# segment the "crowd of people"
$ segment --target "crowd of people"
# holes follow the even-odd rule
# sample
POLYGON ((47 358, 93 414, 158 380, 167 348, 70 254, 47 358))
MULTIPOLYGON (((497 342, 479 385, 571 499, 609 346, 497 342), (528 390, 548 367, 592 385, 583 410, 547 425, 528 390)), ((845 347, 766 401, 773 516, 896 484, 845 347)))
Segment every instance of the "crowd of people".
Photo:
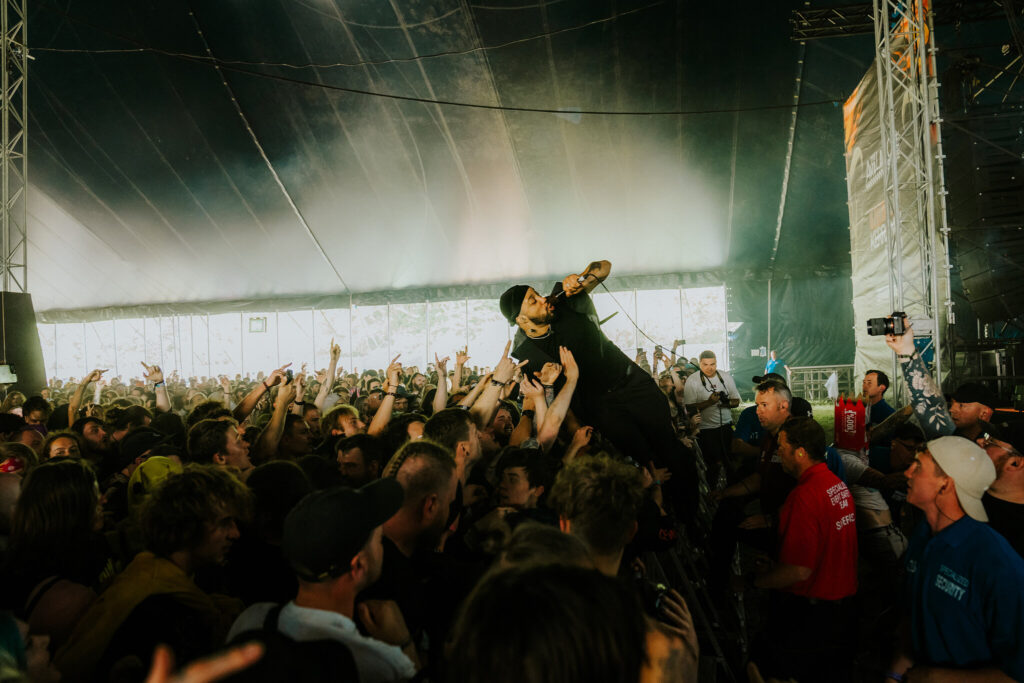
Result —
POLYGON ((588 294, 611 270, 602 260, 558 283, 548 297, 525 285, 509 288, 498 304, 517 338, 477 373, 465 348, 424 368, 404 367, 397 357, 384 370, 345 373, 332 340, 329 366, 312 373, 286 365, 254 377, 182 378, 145 363, 137 380, 104 382, 101 368, 76 381, 55 379, 31 397, 10 392, 0 409, 0 630, 0 680, 172 681, 174 662, 186 666, 177 680, 540 681, 696 681, 716 665, 684 595, 704 594, 724 615, 743 602, 752 611, 750 649, 725 663, 734 672, 802 681, 886 680, 903 681, 1024 680, 1024 428, 1005 422, 985 386, 958 387, 948 405, 908 335, 889 338, 911 393, 911 405, 897 412, 884 400, 891 380, 877 369, 863 379, 862 444, 835 443, 778 372, 752 378, 756 403, 740 412, 737 384, 709 350, 692 360, 658 349, 652 359, 625 357, 601 332, 588 294), (648 577, 649 558, 680 549, 708 560, 706 581, 666 587, 648 577))

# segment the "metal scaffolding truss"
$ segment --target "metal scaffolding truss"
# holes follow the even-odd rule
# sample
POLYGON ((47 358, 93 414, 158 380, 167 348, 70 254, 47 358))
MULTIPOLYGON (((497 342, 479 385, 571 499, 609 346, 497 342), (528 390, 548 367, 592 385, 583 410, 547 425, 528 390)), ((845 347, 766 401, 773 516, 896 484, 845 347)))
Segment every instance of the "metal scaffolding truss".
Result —
MULTIPOLYGON (((792 40, 803 41, 846 36, 872 34, 875 24, 872 4, 863 4, 824 8, 803 8, 793 10, 790 22, 793 27, 792 40)), ((1004 9, 1004 3, 993 0, 963 0, 951 1, 936 1, 935 14, 932 20, 935 25, 989 20, 1001 17, 1009 8, 1004 9)))
MULTIPOLYGON (((906 311, 911 318, 928 318, 935 322, 931 334, 914 334, 927 340, 926 350, 933 349, 936 376, 942 379, 948 325, 954 323, 949 280, 948 236, 940 127, 938 84, 935 69, 934 32, 929 0, 874 0, 873 8, 885 201, 887 220, 887 252, 891 266, 889 272, 889 295, 893 310, 906 311)), ((900 378, 894 360, 894 377, 900 378)))
POLYGON ((27 184, 27 48, 25 0, 0 0, 0 27, 3 43, 0 53, 0 89, 2 93, 0 104, 0 155, 0 186, 0 229, 2 233, 2 248, 0 264, 2 279, 0 290, 7 292, 27 292, 27 206, 26 202, 27 184))

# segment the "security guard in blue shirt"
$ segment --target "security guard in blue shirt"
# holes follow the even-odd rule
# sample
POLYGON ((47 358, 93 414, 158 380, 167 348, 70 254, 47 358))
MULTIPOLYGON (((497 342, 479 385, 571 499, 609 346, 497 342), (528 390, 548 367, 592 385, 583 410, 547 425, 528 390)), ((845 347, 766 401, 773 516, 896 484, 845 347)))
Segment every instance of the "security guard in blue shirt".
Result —
POLYGON ((1005 680, 1004 676, 1024 681, 1024 561, 999 534, 990 528, 980 497, 995 479, 995 469, 988 455, 974 443, 956 435, 930 441, 907 470, 908 484, 907 501, 925 512, 925 520, 912 536, 905 557, 906 563, 911 651, 899 654, 886 678, 900 682, 909 671, 910 680, 945 680, 943 673, 953 681, 957 670, 969 670, 987 680, 1005 680))

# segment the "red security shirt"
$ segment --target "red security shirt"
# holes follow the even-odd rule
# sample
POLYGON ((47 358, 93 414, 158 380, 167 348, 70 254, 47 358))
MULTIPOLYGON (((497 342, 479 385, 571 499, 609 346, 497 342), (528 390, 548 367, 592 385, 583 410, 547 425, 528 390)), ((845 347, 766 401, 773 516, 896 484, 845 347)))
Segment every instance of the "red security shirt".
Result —
POLYGON ((781 508, 779 514, 780 562, 812 569, 812 574, 807 580, 796 583, 785 590, 801 596, 826 600, 836 600, 853 595, 857 588, 857 540, 853 499, 846 485, 828 469, 826 463, 819 463, 805 471, 781 508))

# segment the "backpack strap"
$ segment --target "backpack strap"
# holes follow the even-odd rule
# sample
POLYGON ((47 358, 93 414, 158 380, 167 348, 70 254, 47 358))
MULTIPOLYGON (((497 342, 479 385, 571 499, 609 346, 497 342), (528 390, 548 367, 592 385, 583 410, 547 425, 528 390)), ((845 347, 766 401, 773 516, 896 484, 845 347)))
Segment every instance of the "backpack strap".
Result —
POLYGON ((279 617, 284 605, 280 604, 275 604, 268 612, 264 620, 262 630, 274 632, 278 631, 278 625, 279 617))
POLYGON ((27 621, 45 594, 57 583, 61 580, 60 576, 55 575, 47 578, 37 584, 27 599, 24 608, 24 619, 27 621))

